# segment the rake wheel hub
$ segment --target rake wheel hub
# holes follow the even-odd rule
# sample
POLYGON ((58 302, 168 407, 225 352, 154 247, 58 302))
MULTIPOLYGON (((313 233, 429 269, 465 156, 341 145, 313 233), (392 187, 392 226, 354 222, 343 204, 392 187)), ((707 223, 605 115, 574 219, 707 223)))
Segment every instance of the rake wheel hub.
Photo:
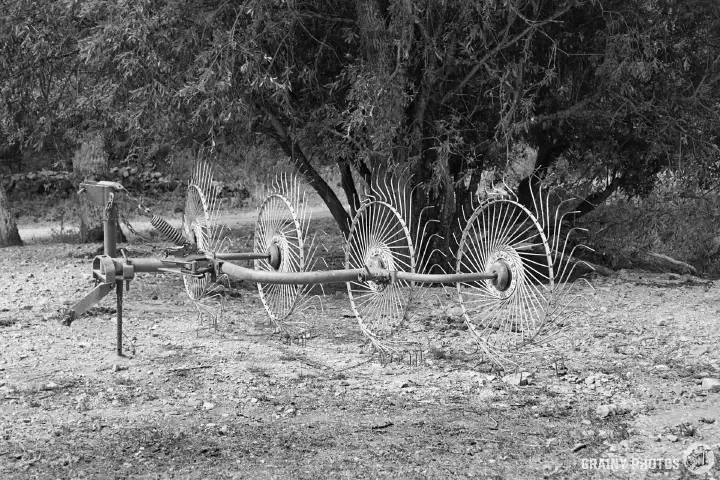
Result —
POLYGON ((271 268, 276 271, 280 270, 282 263, 282 256, 281 249, 278 244, 277 241, 273 241, 268 247, 266 252, 269 257, 268 262, 271 268))
POLYGON ((366 263, 367 267, 371 268, 380 269, 385 269, 385 262, 384 262, 382 257, 378 255, 374 254, 367 259, 366 263))
POLYGON ((500 258, 489 267, 489 273, 495 274, 497 276, 490 281, 491 285, 500 292, 504 292, 509 289, 512 284, 513 277, 512 270, 509 264, 506 260, 500 258))
POLYGON ((513 248, 508 246, 497 250, 491 253, 486 264, 489 272, 497 275, 495 279, 486 280, 487 285, 496 291, 497 298, 502 299, 506 299, 512 296, 516 289, 517 285, 517 280, 521 274, 522 265, 522 261, 519 255, 513 248))
MULTIPOLYGON (((377 269, 389 269, 389 267, 392 263, 392 258, 388 258, 388 252, 380 248, 374 248, 369 253, 365 262, 366 267, 377 269)), ((383 282, 368 280, 367 282, 370 289, 376 292, 383 291, 387 286, 389 282, 383 282)))

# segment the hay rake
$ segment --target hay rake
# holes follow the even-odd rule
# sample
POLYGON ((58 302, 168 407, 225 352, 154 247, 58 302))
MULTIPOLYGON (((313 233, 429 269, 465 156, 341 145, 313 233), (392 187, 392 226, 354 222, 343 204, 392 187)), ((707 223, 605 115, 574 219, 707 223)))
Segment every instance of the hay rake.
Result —
POLYGON ((564 328, 564 321, 572 311, 572 252, 566 254, 569 234, 561 237, 563 214, 550 208, 549 195, 536 195, 528 208, 509 195, 488 198, 460 220, 464 223, 453 273, 430 273, 428 220, 423 221, 424 211, 415 216, 408 184, 386 175, 383 183, 372 186, 353 218, 346 241, 344 270, 316 270, 317 243, 308 240, 309 212, 307 198, 297 179, 284 176, 275 181, 258 210, 253 252, 229 252, 224 226, 219 225, 219 199, 208 162, 198 162, 188 186, 183 226, 178 229, 138 204, 140 210, 157 230, 176 245, 162 258, 128 258, 124 251, 118 256, 115 241, 118 210, 115 196, 126 190, 119 184, 110 182, 86 182, 82 186, 94 202, 104 205, 104 254, 94 257, 92 268, 96 286, 88 295, 63 313, 63 323, 69 325, 114 288, 117 294, 117 353, 122 356, 122 312, 123 292, 137 273, 175 273, 183 276, 188 297, 196 303, 216 293, 218 282, 227 277, 257 284, 261 302, 278 331, 290 332, 294 323, 289 320, 313 285, 346 282, 352 310, 364 335, 382 355, 398 353, 401 343, 393 336, 406 324, 408 303, 421 286, 431 284, 455 284, 466 324, 483 351, 492 356, 549 340, 564 328), (241 266, 236 261, 254 261, 254 269, 241 266))

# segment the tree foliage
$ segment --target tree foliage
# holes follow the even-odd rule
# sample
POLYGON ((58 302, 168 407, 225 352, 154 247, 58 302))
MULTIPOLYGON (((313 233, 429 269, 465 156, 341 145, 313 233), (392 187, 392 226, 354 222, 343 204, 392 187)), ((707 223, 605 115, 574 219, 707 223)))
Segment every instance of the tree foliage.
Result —
MULTIPOLYGON (((341 228, 346 229, 348 217, 335 194, 317 172, 317 166, 338 163, 345 192, 355 206, 358 198, 356 178, 367 182, 389 168, 404 168, 422 188, 417 191, 422 204, 438 205, 438 217, 448 226, 473 194, 483 171, 507 163, 507 152, 522 142, 537 150, 534 172, 539 177, 553 170, 586 181, 588 201, 580 206, 583 214, 618 188, 632 194, 648 192, 657 173, 669 165, 700 171, 717 163, 720 101, 720 4, 715 0, 431 0, 50 0, 43 2, 4 0, 0 16, 2 145, 36 150, 57 142, 72 142, 88 132, 102 132, 118 158, 148 157, 189 145, 247 141, 258 136, 276 144, 326 201, 341 228)), ((522 196, 534 186, 528 178, 519 187, 522 196)))

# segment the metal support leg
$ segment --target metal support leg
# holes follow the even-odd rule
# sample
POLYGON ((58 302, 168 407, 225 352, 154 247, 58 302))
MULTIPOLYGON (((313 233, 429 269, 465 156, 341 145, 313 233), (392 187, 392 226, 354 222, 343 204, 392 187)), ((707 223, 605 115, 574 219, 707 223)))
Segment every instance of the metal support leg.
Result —
POLYGON ((104 229, 104 254, 111 257, 117 257, 117 247, 116 243, 117 237, 117 232, 118 212, 117 207, 113 202, 103 217, 104 229))
POLYGON ((80 301, 65 311, 62 319, 62 323, 67 326, 68 326, 81 315, 107 295, 112 289, 112 283, 100 283, 80 301))
POLYGON ((117 346, 117 352, 118 356, 123 356, 122 334, 123 330, 122 306, 123 302, 123 281, 116 281, 116 295, 117 299, 116 312, 117 313, 116 318, 117 346))

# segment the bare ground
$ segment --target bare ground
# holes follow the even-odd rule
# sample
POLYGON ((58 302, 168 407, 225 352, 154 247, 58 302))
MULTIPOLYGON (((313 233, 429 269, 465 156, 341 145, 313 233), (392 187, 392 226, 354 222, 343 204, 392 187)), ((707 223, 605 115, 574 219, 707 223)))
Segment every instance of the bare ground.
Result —
POLYGON ((593 280, 585 292, 594 308, 576 319, 569 338, 561 343, 558 355, 529 357, 522 368, 534 375, 528 386, 511 386, 486 362, 467 351, 470 342, 459 318, 452 316, 453 297, 440 289, 424 297, 438 303, 410 327, 425 339, 420 363, 395 362, 383 365, 366 351, 343 290, 330 288, 313 337, 306 346, 288 345, 272 334, 256 291, 242 287, 223 316, 220 332, 206 327, 185 295, 181 279, 170 275, 138 275, 125 299, 126 358, 114 355, 114 294, 68 328, 56 322, 57 309, 82 297, 92 287, 90 261, 99 245, 48 244, 0 250, 0 459, 0 478, 693 478, 720 478, 719 461, 706 476, 695 476, 682 465, 683 451, 696 442, 709 446, 720 459, 720 393, 700 388, 700 378, 720 378, 720 286, 704 285, 649 286, 628 275, 593 280))

